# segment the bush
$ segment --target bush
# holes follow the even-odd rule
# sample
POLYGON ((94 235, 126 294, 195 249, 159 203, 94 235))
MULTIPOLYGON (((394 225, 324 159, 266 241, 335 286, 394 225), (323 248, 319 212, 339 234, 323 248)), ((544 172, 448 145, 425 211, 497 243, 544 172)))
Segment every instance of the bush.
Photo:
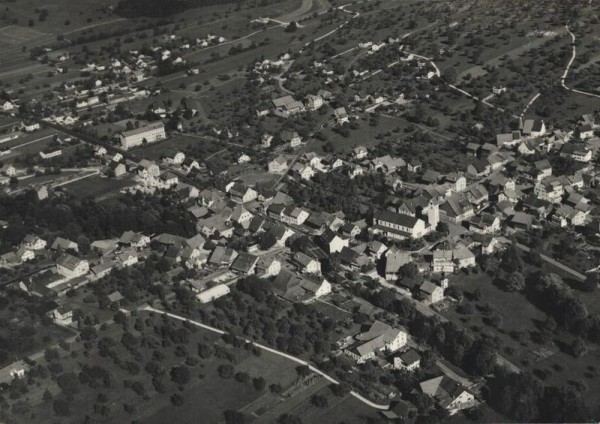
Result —
POLYGON ((226 379, 230 379, 234 376, 235 370, 233 366, 228 364, 223 364, 225 365, 220 365, 218 368, 218 373, 221 378, 226 379))

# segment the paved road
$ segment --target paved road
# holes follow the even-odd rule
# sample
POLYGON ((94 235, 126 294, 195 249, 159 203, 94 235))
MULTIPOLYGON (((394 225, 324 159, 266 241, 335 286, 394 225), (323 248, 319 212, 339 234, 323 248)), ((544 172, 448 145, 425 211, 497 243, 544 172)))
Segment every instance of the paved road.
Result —
MULTIPOLYGON (((339 384, 339 382, 332 377, 316 368, 308 362, 296 357, 261 344, 260 344, 248 339, 243 339, 248 343, 253 343, 253 345, 260 349, 288 359, 299 364, 308 366, 312 371, 320 375, 333 384, 339 384)), ((167 312, 147 306, 139 308, 142 310, 153 312, 164 315, 177 320, 184 321, 196 326, 221 335, 227 334, 225 331, 209 326, 197 321, 191 320, 185 317, 167 312)), ((388 410, 390 405, 382 405, 374 403, 353 391, 349 393, 357 399, 371 407, 380 410, 388 410)))

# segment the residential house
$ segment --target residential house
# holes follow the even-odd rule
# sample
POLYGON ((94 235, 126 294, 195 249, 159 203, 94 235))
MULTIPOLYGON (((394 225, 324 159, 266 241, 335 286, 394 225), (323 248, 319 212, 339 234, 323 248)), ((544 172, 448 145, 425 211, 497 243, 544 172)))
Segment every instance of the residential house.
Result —
POLYGON ((384 278, 388 281, 396 281, 399 277, 399 272, 402 267, 407 264, 413 261, 411 253, 406 251, 401 251, 393 247, 385 253, 385 257, 384 278))
POLYGON ((458 224, 468 219, 474 215, 474 209, 471 203, 462 197, 457 195, 453 195, 448 198, 446 202, 439 206, 440 218, 443 221, 458 224))
POLYGON ((520 131, 514 131, 510 133, 498 134, 496 136, 496 143, 498 147, 506 147, 511 148, 520 144, 522 137, 520 131))
POLYGON ((308 95, 306 98, 306 105, 307 109, 314 111, 319 109, 323 106, 324 102, 322 97, 318 95, 308 95))
POLYGON ((73 310, 65 305, 60 307, 53 310, 48 313, 49 317, 58 325, 65 326, 70 326, 73 322, 73 310))
POLYGON ((5 164, 1 167, 0 168, 0 173, 8 177, 12 177, 16 175, 16 169, 13 165, 9 164, 5 164))
POLYGON ((538 183, 534 187, 534 193, 539 199, 547 201, 553 203, 560 203, 564 194, 564 187, 558 179, 554 177, 550 177, 538 183))
POLYGON ((243 154, 238 157, 237 162, 239 164, 247 163, 251 161, 251 158, 247 154, 243 154))
POLYGON ((483 185, 479 184, 472 187, 467 191, 467 197, 470 202, 479 209, 487 204, 489 198, 489 194, 486 188, 483 185))
POLYGON ((209 259, 208 258, 208 263, 218 266, 224 266, 222 265, 230 266, 234 261, 237 258, 238 254, 234 249, 222 246, 216 246, 209 259))
POLYGON ((358 160, 362 160, 368 156, 368 152, 367 148, 363 145, 359 145, 353 149, 353 155, 354 159, 358 160))
POLYGON ((19 258, 22 263, 33 260, 35 258, 35 254, 33 250, 28 249, 22 246, 20 246, 15 253, 19 258))
POLYGON ((395 399, 390 402, 390 408, 379 412, 388 422, 395 422, 405 424, 411 424, 415 422, 417 418, 418 414, 418 410, 416 406, 412 403, 401 399, 395 399))
POLYGON ((472 176, 477 177, 483 177, 489 175, 491 171, 491 166, 488 161, 481 159, 475 159, 472 163, 468 165, 467 169, 467 173, 472 176))
POLYGON ((282 221, 289 224, 302 225, 306 220, 309 217, 310 213, 303 209, 292 205, 290 205, 283 209, 282 221))
POLYGON ((241 252, 235 259, 232 264, 230 268, 232 270, 245 275, 250 275, 255 273, 255 269, 259 259, 258 257, 253 255, 246 252, 241 252))
POLYGON ((410 349, 406 351, 399 354, 393 358, 393 365, 394 369, 406 371, 413 371, 420 368, 421 356, 415 349, 410 349))
POLYGON ((238 204, 233 210, 233 212, 230 218, 235 223, 243 225, 250 222, 249 221, 253 218, 253 214, 246 209, 243 204, 238 204))
POLYGON ((104 277, 111 273, 114 267, 114 262, 112 261, 105 261, 96 265, 91 268, 91 273, 94 280, 96 280, 104 277))
POLYGON ((420 383, 421 391, 431 397, 437 402, 439 406, 446 410, 451 416, 461 410, 470 408, 476 405, 474 395, 465 389, 461 384, 445 375, 443 375, 420 383))
POLYGON ((309 165, 306 165, 298 162, 293 165, 291 170, 293 174, 304 180, 310 180, 316 173, 314 169, 309 165))
POLYGON ((444 182, 451 184, 451 190, 457 193, 465 191, 467 187, 467 180, 463 175, 459 173, 454 172, 447 174, 444 178, 444 182))
POLYGON ((396 172, 400 168, 406 166, 406 162, 401 158, 394 158, 389 155, 386 155, 381 157, 375 158, 369 162, 372 170, 376 171, 380 170, 386 174, 390 174, 396 172))
POLYGON ((186 157, 183 161, 181 165, 186 174, 190 174, 193 170, 199 170, 200 166, 198 162, 192 158, 188 157, 186 157))
POLYGON ((267 232, 268 236, 274 238, 279 246, 284 246, 287 239, 293 235, 294 231, 290 229, 285 227, 286 226, 276 224, 271 226, 267 232))
POLYGON ((232 200, 239 203, 247 203, 257 199, 258 193, 253 188, 247 187, 243 184, 235 182, 231 187, 228 192, 232 200))
POLYGON ((334 110, 334 117, 338 125, 343 125, 349 122, 349 117, 347 112, 345 108, 341 107, 334 110))
POLYGON ((535 120, 529 119, 524 121, 523 126, 521 131, 524 136, 534 138, 543 136, 546 132, 546 128, 545 124, 543 120, 535 120))
POLYGON ((361 233, 361 228, 357 225, 353 223, 345 223, 340 229, 341 234, 348 238, 353 239, 361 233))
POLYGON ((406 161, 407 170, 412 173, 416 173, 422 170, 422 164, 420 160, 416 159, 410 159, 407 163, 406 161))
POLYGON ((138 175, 144 178, 155 177, 153 178, 158 178, 160 174, 160 168, 155 162, 144 159, 139 161, 138 175))
POLYGON ((591 162, 592 158, 592 150, 585 145, 580 143, 569 143, 563 145, 560 151, 560 157, 569 157, 578 162, 587 163, 591 162))
POLYGON ((469 223, 469 229, 473 232, 480 234, 493 234, 500 231, 501 226, 501 222, 498 216, 487 212, 483 212, 478 216, 474 216, 470 218, 469 223))
POLYGON ((288 167, 288 163, 286 158, 281 155, 279 155, 274 159, 270 162, 268 164, 268 172, 273 173, 279 174, 284 173, 287 171, 288 167))
POLYGON ((349 246, 349 240, 340 236, 328 228, 322 235, 318 237, 317 242, 326 252, 330 254, 335 253, 341 252, 343 248, 349 246))
POLYGON ((62 251, 72 250, 76 252, 78 252, 78 244, 70 240, 62 238, 63 237, 57 237, 52 244, 50 249, 54 251, 56 251, 60 249, 62 251))
POLYGON ((552 221, 556 223, 561 227, 574 226, 584 226, 586 218, 588 214, 569 205, 563 204, 554 210, 552 217, 552 221))
POLYGON ((509 219, 508 223, 511 228, 515 230, 529 230, 533 224, 534 220, 533 216, 524 212, 515 212, 513 216, 509 219))
POLYGON ((267 278, 277 276, 281 270, 281 262, 273 256, 267 256, 259 259, 256 265, 255 270, 256 275, 262 278, 267 278))
POLYGON ((297 276, 283 269, 274 279, 271 283, 272 290, 278 295, 290 301, 295 302, 308 303, 331 293, 331 285, 325 278, 311 278, 297 276))
POLYGON ((150 244, 150 238, 141 233, 130 231, 125 231, 119 240, 119 244, 136 248, 140 249, 145 247, 150 244))
POLYGON ((427 303, 434 304, 444 299, 444 290, 439 286, 429 281, 424 281, 419 288, 419 290, 424 297, 424 299, 427 303))
POLYGON ((109 176, 113 176, 116 178, 120 177, 126 174, 127 174, 127 168, 125 164, 123 163, 111 161, 107 166, 105 169, 104 173, 109 176))
POLYGON ((274 114, 286 118, 295 115, 299 113, 304 112, 305 109, 303 103, 294 99, 293 97, 288 95, 280 98, 275 99, 272 101, 274 108, 274 114))
POLYGON ((286 130, 281 133, 281 140, 285 143, 289 144, 289 147, 294 148, 299 147, 302 143, 302 139, 299 134, 295 131, 292 131, 286 130))
POLYGON ((46 248, 47 242, 39 237, 32 234, 27 234, 24 238, 21 244, 24 247, 30 250, 41 250, 46 248))
POLYGON ((273 141, 273 136, 269 134, 266 133, 262 135, 261 142, 261 147, 263 148, 267 148, 271 147, 272 139, 273 141))
POLYGON ((302 252, 298 252, 293 255, 292 262, 297 268, 301 272, 303 273, 316 274, 318 275, 321 274, 321 263, 316 259, 309 256, 302 252))
POLYGON ((354 342, 344 349, 344 353, 355 360, 360 364, 364 363, 374 358, 378 352, 387 353, 392 353, 400 349, 405 346, 408 340, 408 336, 407 331, 403 328, 394 328, 387 324, 380 321, 376 321, 363 331, 354 337, 354 342))
POLYGON ((539 182, 551 176, 552 176, 552 167, 547 158, 539 161, 534 162, 534 170, 533 172, 536 182, 539 182))
POLYGON ((179 181, 178 176, 173 173, 169 172, 164 172, 159 175, 158 182, 158 186, 163 189, 168 189, 177 186, 177 185, 179 181))
POLYGON ((121 252, 116 255, 117 263, 121 268, 129 267, 139 262, 138 252, 131 248, 125 250, 121 252))
POLYGON ((594 137, 594 129, 592 125, 590 124, 584 124, 579 127, 579 131, 580 133, 579 138, 582 140, 586 140, 591 138, 594 137))
POLYGON ((66 254, 57 260, 56 267, 57 272, 64 277, 68 279, 71 279, 85 275, 89 272, 89 265, 88 261, 76 257, 69 254, 66 254))
POLYGON ((348 267, 353 270, 360 271, 364 266, 368 266, 370 264, 370 260, 368 256, 361 250, 360 246, 353 247, 355 248, 344 247, 339 254, 340 263, 348 267))

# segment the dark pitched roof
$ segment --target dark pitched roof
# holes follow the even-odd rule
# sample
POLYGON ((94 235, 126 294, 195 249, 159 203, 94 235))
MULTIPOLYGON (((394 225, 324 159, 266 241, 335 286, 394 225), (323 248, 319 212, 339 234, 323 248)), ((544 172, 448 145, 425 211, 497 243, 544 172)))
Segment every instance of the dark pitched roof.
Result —
POLYGON ((387 210, 382 210, 382 211, 375 213, 375 219, 391 223, 410 228, 414 228, 417 223, 420 219, 408 215, 400 214, 387 210))

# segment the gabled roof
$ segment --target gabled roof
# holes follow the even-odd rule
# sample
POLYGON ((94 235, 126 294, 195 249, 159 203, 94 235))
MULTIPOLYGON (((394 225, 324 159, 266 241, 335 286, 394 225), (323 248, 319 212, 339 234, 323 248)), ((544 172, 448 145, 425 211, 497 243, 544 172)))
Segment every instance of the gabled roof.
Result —
POLYGON ((239 272, 248 273, 255 267, 257 263, 259 258, 246 252, 241 252, 236 258, 231 266, 231 270, 232 269, 239 272))
POLYGON ((375 213, 375 219, 395 224, 405 227, 409 228, 413 228, 418 224, 419 219, 408 215, 400 214, 386 210, 383 210, 375 213))
POLYGON ((422 291, 430 295, 437 291, 441 290, 441 287, 440 287, 429 281, 426 281, 421 284, 420 289, 422 291))
POLYGON ((57 237, 54 241, 51 247, 51 250, 55 250, 59 249, 59 248, 63 250, 70 249, 77 249, 78 247, 77 243, 74 242, 70 240, 62 238, 63 237, 57 237))
POLYGON ((56 264, 73 271, 83 260, 72 255, 68 254, 66 254, 58 259, 56 264))

